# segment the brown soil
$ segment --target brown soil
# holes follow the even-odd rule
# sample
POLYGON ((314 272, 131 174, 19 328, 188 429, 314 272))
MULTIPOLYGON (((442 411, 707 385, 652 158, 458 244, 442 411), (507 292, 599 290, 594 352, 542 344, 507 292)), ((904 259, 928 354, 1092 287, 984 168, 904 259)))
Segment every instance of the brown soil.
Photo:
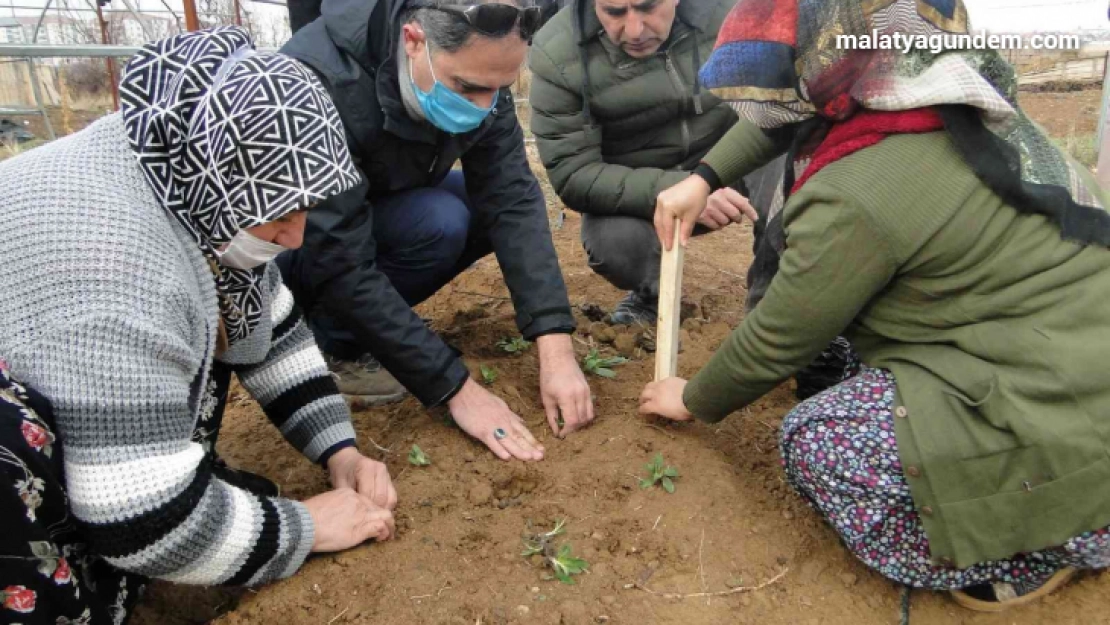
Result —
POLYGON ((1020 92, 1019 97, 1020 105, 1029 117, 1035 120, 1053 137, 1065 139, 1071 135, 1081 135, 1096 132, 1099 119, 1099 107, 1102 91, 1098 84, 1092 88, 1069 92, 1020 92))
MULTIPOLYGON (((504 463, 410 398, 398 405, 354 414, 361 449, 388 464, 400 495, 397 540, 312 559, 292 579, 255 590, 195 589, 155 583, 133 622, 140 625, 215 622, 227 625, 366 623, 399 624, 551 623, 674 623, 683 625, 729 623, 898 623, 901 590, 856 561, 838 542, 834 532, 784 484, 777 447, 778 425, 794 403, 791 388, 783 387, 717 426, 644 424, 635 414, 638 393, 652 373, 652 355, 628 348, 632 337, 610 336, 580 313, 576 347, 581 357, 595 343, 607 354, 616 350, 597 339, 614 340, 634 357, 613 380, 591 378, 599 416, 596 425, 561 442, 550 435, 538 396, 536 353, 511 356, 495 348, 497 339, 515 334, 511 306, 494 259, 485 259, 418 310, 464 352, 473 371, 482 363, 500 372, 492 389, 522 416, 547 447, 547 459, 537 464, 504 463), (564 518, 569 531, 562 537, 591 567, 570 586, 546 578, 548 572, 521 556, 521 535, 530 527, 548 527, 564 518), (645 463, 658 451, 681 472, 674 495, 638 487, 645 463), (757 586, 785 572, 777 582, 759 590, 709 598, 672 598, 631 587, 639 579, 657 593, 725 592, 733 587, 757 586), (430 468, 409 467, 405 455, 415 442, 433 459, 430 468)), ((679 373, 688 376, 702 365, 741 317, 744 273, 750 259, 750 229, 745 225, 696 240, 687 256, 685 289, 700 321, 686 324, 679 373)), ((306 498, 327 489, 324 473, 287 446, 250 399, 235 390, 218 447, 230 464, 274 479, 289 497, 306 498)), ((1110 623, 1107 576, 1089 576, 1040 604, 1001 616, 974 614, 956 606, 940 593, 914 592, 912 623, 1110 623)), ((554 236, 573 304, 611 307, 622 295, 588 270, 578 236, 579 217, 570 212, 554 236)), ((1063 116, 1076 117, 1075 103, 1057 106, 1050 93, 1025 95, 1035 117, 1052 129, 1063 116)))

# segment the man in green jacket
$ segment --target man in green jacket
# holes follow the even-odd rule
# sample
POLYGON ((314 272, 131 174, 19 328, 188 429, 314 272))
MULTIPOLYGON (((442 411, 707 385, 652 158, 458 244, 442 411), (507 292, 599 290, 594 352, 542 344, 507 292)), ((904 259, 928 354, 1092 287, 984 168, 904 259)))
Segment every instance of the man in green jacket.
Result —
MULTIPOLYGON (((654 325, 656 313, 660 249, 652 224, 657 193, 683 180, 738 119, 734 111, 699 85, 696 74, 713 49, 721 23, 737 0, 573 0, 536 35, 529 58, 534 80, 529 98, 533 111, 531 129, 553 186, 568 207, 583 214, 582 237, 591 268, 614 285, 630 292, 609 318, 613 323, 654 325)), ((766 218, 781 201, 782 160, 748 176, 741 185, 715 192, 699 222, 699 233, 714 231, 741 221, 744 214, 755 221, 757 211, 766 218)), ((761 241, 757 271, 774 274, 778 255, 761 241)), ((771 280, 749 275, 749 283, 766 285, 771 280)))

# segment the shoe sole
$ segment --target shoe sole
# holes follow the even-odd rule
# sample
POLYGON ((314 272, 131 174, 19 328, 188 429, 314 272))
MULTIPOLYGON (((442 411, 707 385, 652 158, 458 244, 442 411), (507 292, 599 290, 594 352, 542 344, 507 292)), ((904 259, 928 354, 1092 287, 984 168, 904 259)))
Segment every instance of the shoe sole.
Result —
POLYGON ((1017 598, 1001 602, 985 601, 973 597, 961 591, 949 591, 955 601, 963 607, 974 611, 996 613, 1005 611, 1015 607, 1035 602, 1058 590, 1072 580, 1078 572, 1075 568, 1065 568, 1057 572, 1043 585, 1035 591, 1017 598))
POLYGON ((401 401, 408 393, 403 391, 389 395, 343 395, 351 410, 355 410, 393 404, 401 401))

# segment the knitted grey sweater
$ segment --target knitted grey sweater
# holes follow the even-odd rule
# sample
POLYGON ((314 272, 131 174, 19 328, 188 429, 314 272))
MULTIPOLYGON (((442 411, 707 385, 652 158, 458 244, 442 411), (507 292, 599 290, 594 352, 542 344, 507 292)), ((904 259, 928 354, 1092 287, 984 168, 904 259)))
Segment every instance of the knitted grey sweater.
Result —
MULTIPOLYGON (((92 550, 119 568, 176 582, 200 584, 255 584, 290 575, 299 568, 313 544, 313 523, 303 503, 257 496, 212 476, 210 458, 190 437, 212 409, 204 397, 216 342, 219 315, 215 283, 204 256, 182 227, 162 209, 143 178, 127 142, 120 115, 110 115, 81 132, 0 164, 0 260, 0 356, 9 362, 13 375, 52 399, 65 456, 66 483, 72 511, 86 531, 92 550)), ((221 358, 235 367, 242 385, 256 398, 287 440, 314 461, 335 444, 355 439, 349 413, 289 293, 272 263, 267 274, 263 320, 249 338, 238 343, 221 358)))

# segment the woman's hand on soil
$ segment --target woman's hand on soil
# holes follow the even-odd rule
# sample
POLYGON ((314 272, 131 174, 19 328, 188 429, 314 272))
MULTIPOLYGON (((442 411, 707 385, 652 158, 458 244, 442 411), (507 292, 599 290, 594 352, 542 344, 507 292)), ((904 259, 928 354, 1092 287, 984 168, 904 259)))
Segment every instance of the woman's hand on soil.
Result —
POLYGON ((537 339, 540 361, 540 387, 541 397, 552 432, 561 438, 588 425, 595 417, 593 400, 589 386, 575 356, 570 336, 566 334, 552 334, 542 336, 537 339))
POLYGON ((710 186, 700 175, 691 175, 683 181, 659 193, 657 199, 654 220, 654 227, 664 249, 670 250, 674 240, 674 220, 680 219, 680 242, 684 247, 688 242, 694 227, 706 206, 710 195, 710 186))
POLYGON ((504 401, 487 391, 472 379, 468 379, 460 391, 447 403, 452 416, 461 429, 474 438, 484 443, 496 455, 503 460, 515 458, 528 461, 543 460, 544 448, 536 440, 518 416, 510 410, 504 401), (499 440, 494 436, 494 432, 499 429, 503 430, 507 436, 499 440))
POLYGON ((329 458, 327 464, 332 485, 336 489, 349 488, 366 497, 377 506, 391 510, 396 507, 398 498, 386 465, 365 457, 352 446, 340 450, 329 458))
POLYGON ((640 400, 639 413, 644 416, 655 415, 676 421, 690 421, 693 417, 684 404, 683 393, 688 381, 681 378, 673 377, 661 381, 649 383, 643 390, 640 400))
POLYGON ((371 539, 379 541, 388 540, 396 533, 392 511, 376 505, 368 498, 349 488, 338 488, 303 501, 314 523, 314 533, 313 552, 333 552, 351 548, 371 539))

